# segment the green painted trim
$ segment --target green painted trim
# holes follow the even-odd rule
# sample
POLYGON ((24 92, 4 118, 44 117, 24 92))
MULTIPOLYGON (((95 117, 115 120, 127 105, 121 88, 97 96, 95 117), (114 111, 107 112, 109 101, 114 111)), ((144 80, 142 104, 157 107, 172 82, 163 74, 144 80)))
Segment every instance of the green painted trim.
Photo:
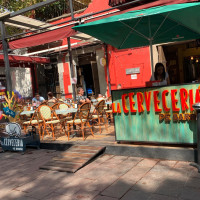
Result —
MULTIPOLYGON (((177 89, 176 99, 178 100, 177 107, 181 109, 179 113, 182 113, 180 99, 180 89, 183 88, 187 89, 188 91, 192 89, 193 91, 193 98, 195 103, 195 96, 196 90, 199 86, 199 84, 184 84, 186 85, 168 86, 163 87, 141 88, 134 89, 118 90, 112 91, 113 102, 116 104, 120 102, 122 113, 120 114, 114 114, 115 125, 116 135, 116 140, 119 141, 156 142, 165 143, 192 144, 196 143, 196 135, 197 129, 195 120, 189 121, 173 122, 172 116, 173 114, 172 110, 171 97, 171 89, 177 89), (127 94, 133 92, 135 93, 140 92, 144 93, 145 92, 151 91, 151 101, 150 112, 147 114, 145 100, 143 104, 145 110, 142 114, 137 112, 136 114, 131 113, 125 114, 123 111, 121 98, 122 94, 127 94), (160 103, 159 107, 163 109, 162 100, 162 92, 165 90, 169 90, 168 96, 166 96, 166 100, 167 104, 170 109, 171 121, 167 123, 168 122, 163 121, 159 121, 159 114, 154 111, 153 91, 159 91, 158 99, 162 102, 160 103)), ((134 94, 135 107, 137 110, 137 98, 134 94)), ((130 109, 128 97, 126 100, 127 107, 130 111, 130 109)), ((185 113, 191 113, 190 109, 185 113)), ((189 107, 189 98, 187 101, 189 107)), ((164 113, 163 111, 160 113, 164 113)))

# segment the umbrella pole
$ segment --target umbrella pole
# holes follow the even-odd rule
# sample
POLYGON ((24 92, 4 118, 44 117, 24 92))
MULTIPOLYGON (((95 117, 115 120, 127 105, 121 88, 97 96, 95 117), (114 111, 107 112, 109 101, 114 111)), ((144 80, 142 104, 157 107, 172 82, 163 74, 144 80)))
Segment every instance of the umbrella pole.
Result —
POLYGON ((153 49, 152 40, 150 40, 150 53, 151 67, 151 73, 152 71, 151 81, 155 80, 154 73, 154 68, 153 55, 153 49))
POLYGON ((105 48, 106 60, 107 76, 108 78, 109 94, 110 96, 111 94, 111 88, 110 77, 109 69, 109 65, 108 61, 109 63, 108 58, 108 48, 107 44, 105 44, 105 48))

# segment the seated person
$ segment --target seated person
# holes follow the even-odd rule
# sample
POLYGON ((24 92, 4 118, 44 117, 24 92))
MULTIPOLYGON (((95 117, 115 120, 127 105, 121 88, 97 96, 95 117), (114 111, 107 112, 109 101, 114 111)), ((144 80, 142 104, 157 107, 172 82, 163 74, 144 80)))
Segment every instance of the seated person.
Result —
POLYGON ((90 103, 91 102, 86 96, 82 96, 84 95, 84 91, 83 88, 79 87, 77 90, 78 95, 76 97, 77 104, 80 105, 87 102, 90 103))
POLYGON ((38 94, 40 93, 35 93, 35 97, 32 99, 32 103, 36 103, 36 106, 38 106, 46 100, 38 94))
POLYGON ((24 102, 24 100, 18 91, 14 90, 14 99, 17 104, 23 104, 24 102))
POLYGON ((97 102, 98 100, 98 102, 102 100, 105 100, 105 98, 102 94, 98 94, 97 102))
POLYGON ((155 80, 161 81, 159 83, 159 85, 169 85, 170 83, 168 73, 166 72, 165 71, 164 65, 161 63, 157 63, 155 66, 155 70, 154 74, 155 80))
POLYGON ((122 88, 121 84, 118 84, 117 87, 118 91, 120 89, 122 89, 122 88))
POLYGON ((48 94, 48 102, 53 102, 54 104, 57 100, 53 95, 53 93, 52 92, 48 92, 47 96, 48 94))

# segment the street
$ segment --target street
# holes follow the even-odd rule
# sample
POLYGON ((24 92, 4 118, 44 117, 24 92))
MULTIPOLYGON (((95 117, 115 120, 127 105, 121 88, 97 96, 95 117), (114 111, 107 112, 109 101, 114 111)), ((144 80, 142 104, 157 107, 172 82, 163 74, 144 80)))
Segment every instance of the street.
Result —
POLYGON ((143 200, 199 200, 200 192, 200 176, 195 168, 191 167, 188 162, 163 160, 134 157, 118 156, 108 155, 104 154, 72 175, 72 173, 57 172, 45 170, 40 170, 39 167, 49 161, 54 157, 63 152, 40 149, 42 150, 28 149, 24 155, 12 152, 0 153, 1 166, 0 177, 0 199, 11 200, 32 200, 36 199, 51 200, 74 200, 78 199, 85 200, 115 200, 119 199, 126 200, 134 199, 143 200))

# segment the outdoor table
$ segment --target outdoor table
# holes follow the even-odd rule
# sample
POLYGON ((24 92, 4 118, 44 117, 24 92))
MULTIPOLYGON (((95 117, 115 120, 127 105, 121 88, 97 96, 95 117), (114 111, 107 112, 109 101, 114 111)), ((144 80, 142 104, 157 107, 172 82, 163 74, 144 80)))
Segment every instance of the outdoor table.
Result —
POLYGON ((72 115, 77 112, 78 109, 76 108, 68 108, 70 109, 62 110, 64 109, 59 109, 55 110, 56 114, 59 115, 65 115, 71 113, 72 113, 72 115))
POLYGON ((28 111, 24 111, 19 114, 21 115, 30 115, 34 113, 35 111, 36 110, 32 110, 28 111))
POLYGON ((69 108, 65 110, 63 109, 59 109, 55 110, 55 113, 58 115, 66 115, 70 113, 72 114, 72 119, 74 119, 75 113, 79 110, 76 108, 69 108))
POLYGON ((98 101, 96 99, 92 99, 91 102, 93 103, 98 101))
POLYGON ((99 102, 93 102, 93 104, 95 107, 98 103, 99 102))
POLYGON ((112 101, 108 101, 104 103, 107 105, 107 109, 109 110, 109 107, 112 103, 112 101))
POLYGON ((91 113, 93 113, 95 109, 94 105, 91 105, 90 112, 91 113))

